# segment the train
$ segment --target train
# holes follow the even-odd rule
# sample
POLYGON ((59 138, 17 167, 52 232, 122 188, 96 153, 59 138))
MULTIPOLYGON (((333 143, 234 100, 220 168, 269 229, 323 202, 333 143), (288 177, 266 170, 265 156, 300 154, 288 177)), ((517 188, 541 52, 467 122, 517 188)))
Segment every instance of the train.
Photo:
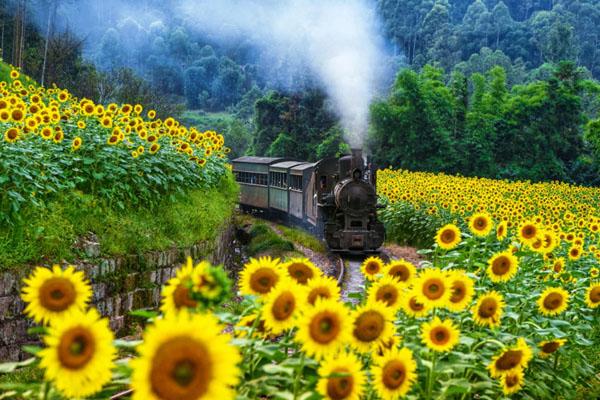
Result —
POLYGON ((313 163, 281 157, 265 157, 245 156, 232 160, 232 170, 240 188, 239 206, 242 211, 293 226, 298 226, 312 233, 326 243, 328 249, 333 252, 362 253, 376 252, 385 241, 385 231, 383 223, 377 218, 377 210, 382 207, 377 202, 374 171, 366 167, 361 149, 353 149, 352 153, 338 158, 326 158, 313 163))

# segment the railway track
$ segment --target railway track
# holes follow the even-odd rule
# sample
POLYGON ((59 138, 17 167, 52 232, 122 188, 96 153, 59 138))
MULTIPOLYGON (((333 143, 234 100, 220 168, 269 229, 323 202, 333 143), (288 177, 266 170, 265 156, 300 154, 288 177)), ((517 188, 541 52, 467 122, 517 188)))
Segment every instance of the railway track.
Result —
MULTIPOLYGON (((336 254, 333 254, 329 257, 335 258, 336 270, 336 278, 338 285, 341 289, 342 301, 347 302, 355 303, 359 300, 350 296, 353 293, 359 293, 363 291, 365 286, 365 280, 363 275, 361 272, 361 266, 364 260, 367 256, 352 256, 336 254)), ((389 257, 384 253, 379 253, 378 256, 382 258, 385 262, 389 262, 389 257)))

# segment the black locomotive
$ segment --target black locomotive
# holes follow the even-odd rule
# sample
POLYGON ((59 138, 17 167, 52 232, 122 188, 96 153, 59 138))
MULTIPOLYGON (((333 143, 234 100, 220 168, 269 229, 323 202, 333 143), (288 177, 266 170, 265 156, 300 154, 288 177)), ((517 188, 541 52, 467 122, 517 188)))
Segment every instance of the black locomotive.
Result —
POLYGON ((365 168, 365 163, 360 150, 353 150, 352 154, 337 158, 327 158, 314 163, 310 163, 282 158, 252 157, 241 157, 232 161, 234 174, 241 188, 240 207, 245 211, 305 228, 325 241, 331 251, 362 252, 376 251, 383 243, 385 236, 384 226, 377 218, 377 201, 374 171, 365 168))

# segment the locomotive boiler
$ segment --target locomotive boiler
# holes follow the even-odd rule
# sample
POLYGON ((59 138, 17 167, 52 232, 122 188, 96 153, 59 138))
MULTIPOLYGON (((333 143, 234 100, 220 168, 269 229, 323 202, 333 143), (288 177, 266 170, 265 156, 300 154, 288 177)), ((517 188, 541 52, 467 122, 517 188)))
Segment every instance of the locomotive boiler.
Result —
POLYGON ((330 250, 335 251, 360 253, 376 251, 383 243, 385 236, 383 224, 377 219, 377 201, 374 171, 367 169, 360 150, 354 149, 351 154, 336 158, 328 158, 312 163, 281 158, 253 157, 241 157, 232 161, 234 174, 240 186, 240 208, 244 211, 288 224, 302 227, 324 240, 330 250))

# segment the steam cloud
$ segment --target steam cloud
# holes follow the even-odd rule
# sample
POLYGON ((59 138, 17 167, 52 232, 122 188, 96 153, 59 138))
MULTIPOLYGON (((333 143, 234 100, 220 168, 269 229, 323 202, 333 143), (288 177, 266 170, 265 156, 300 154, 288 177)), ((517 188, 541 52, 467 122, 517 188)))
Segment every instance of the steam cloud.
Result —
POLYGON ((382 81, 386 57, 378 33, 379 29, 375 12, 366 1, 330 0, 253 1, 249 0, 196 1, 186 0, 177 11, 199 30, 227 40, 244 37, 248 38, 272 56, 272 62, 285 62, 298 72, 305 66, 318 77, 332 101, 346 132, 346 139, 352 147, 362 147, 368 124, 369 105, 382 81))
MULTIPOLYGON (((67 29, 86 40, 85 54, 92 56, 103 45, 100 38, 116 32, 115 27, 120 32, 118 48, 128 54, 143 52, 154 32, 170 20, 185 21, 185 26, 227 46, 236 43, 249 44, 257 49, 260 70, 281 88, 290 90, 299 89, 299 82, 318 81, 326 91, 345 131, 346 141, 353 147, 362 147, 368 124, 369 104, 377 92, 387 84, 394 67, 385 53, 382 39, 380 38, 378 20, 371 0, 201 0, 168 1, 173 14, 168 16, 158 9, 154 0, 79 0, 75 2, 60 2, 56 30, 67 29)), ((143 70, 140 60, 133 57, 124 57, 116 62, 143 70)), ((41 8, 35 16, 41 32, 45 32, 47 15, 41 8)), ((112 68, 114 60, 95 59, 101 68, 112 68)), ((160 62, 169 63, 167 58, 160 62)))

